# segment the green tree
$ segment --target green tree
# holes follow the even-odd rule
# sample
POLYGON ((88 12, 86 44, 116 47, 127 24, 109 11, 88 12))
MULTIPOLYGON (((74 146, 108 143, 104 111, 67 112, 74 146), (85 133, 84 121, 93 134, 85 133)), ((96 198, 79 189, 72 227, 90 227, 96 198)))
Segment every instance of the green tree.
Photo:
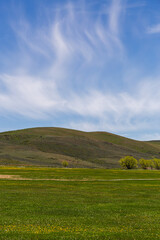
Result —
POLYGON ((160 159, 154 158, 153 161, 154 168, 159 170, 160 168, 160 159))
POLYGON ((140 167, 143 169, 148 169, 146 168, 150 167, 150 160, 148 160, 141 158, 139 161, 140 167))
POLYGON ((151 170, 154 166, 153 160, 148 160, 141 158, 139 161, 140 167, 143 169, 151 168, 151 170))
POLYGON ((67 166, 68 168, 68 162, 67 161, 63 161, 62 164, 62 166, 66 168, 67 166))
POLYGON ((121 158, 119 162, 122 168, 127 169, 131 169, 136 168, 138 163, 136 159, 134 157, 130 156, 125 156, 127 157, 121 158))

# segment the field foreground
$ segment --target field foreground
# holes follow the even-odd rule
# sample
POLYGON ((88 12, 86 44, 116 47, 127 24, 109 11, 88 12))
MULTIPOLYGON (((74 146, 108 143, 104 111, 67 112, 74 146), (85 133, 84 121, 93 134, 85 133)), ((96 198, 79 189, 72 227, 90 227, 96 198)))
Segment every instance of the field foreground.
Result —
POLYGON ((59 239, 77 240, 85 239, 130 240, 134 239, 139 240, 143 240, 160 239, 160 171, 138 170, 115 170, 93 169, 64 169, 40 168, 0 167, 0 239, 4 240, 59 239))

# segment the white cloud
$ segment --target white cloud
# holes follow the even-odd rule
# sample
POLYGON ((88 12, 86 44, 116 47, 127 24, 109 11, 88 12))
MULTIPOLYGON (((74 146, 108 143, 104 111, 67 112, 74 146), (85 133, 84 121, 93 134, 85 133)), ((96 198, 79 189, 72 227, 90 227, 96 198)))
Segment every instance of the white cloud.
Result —
POLYGON ((3 112, 6 111, 12 113, 14 113, 32 118, 43 118, 50 114, 50 110, 54 108, 61 108, 61 101, 59 105, 59 97, 55 87, 53 83, 49 82, 46 84, 42 79, 34 78, 27 76, 16 76, 2 75, 0 78, 2 84, 2 81, 5 88, 5 93, 2 89, 0 92, 0 112, 3 116, 3 112))
MULTIPOLYGON (((92 13, 85 9, 80 5, 70 3, 64 7, 66 8, 54 10, 54 17, 51 16, 48 24, 40 25, 32 25, 26 19, 21 17, 15 24, 12 21, 12 27, 16 37, 18 46, 16 54, 12 53, 12 57, 8 56, 8 61, 7 72, 1 73, 0 82, 5 87, 5 93, 0 89, 1 107, 1 115, 5 111, 19 114, 25 116, 36 118, 40 118, 62 110, 84 115, 86 111, 83 107, 80 96, 85 89, 72 90, 77 78, 82 78, 81 82, 86 81, 86 93, 90 88, 90 76, 84 76, 83 73, 88 71, 88 67, 104 63, 111 58, 118 57, 117 50, 122 51, 122 44, 119 37, 118 28, 120 20, 121 6, 121 1, 117 2, 113 0, 111 5, 106 10, 105 22, 109 25, 103 23, 104 19, 104 14, 102 20, 101 11, 97 13, 97 17, 93 18, 92 13), (70 100, 63 96, 68 91, 70 95, 70 100), (9 72, 10 64, 15 71, 9 72), (73 102, 77 102, 78 106, 73 105, 73 102)), ((98 103, 95 102, 94 110, 89 101, 93 101, 94 89, 89 96, 84 96, 89 105, 87 110, 92 116, 95 109, 100 113, 102 112, 99 106, 102 102, 104 97, 99 93, 95 91, 98 103)))
POLYGON ((117 35, 119 31, 119 21, 121 14, 122 9, 121 0, 112 0, 112 2, 109 12, 109 27, 111 32, 115 35, 117 35))
POLYGON ((148 27, 147 32, 149 34, 153 34, 160 33, 160 24, 158 24, 151 27, 148 27))
MULTIPOLYGON (((100 11, 94 16, 88 11, 80 6, 76 6, 70 3, 62 10, 55 10, 54 18, 51 19, 49 24, 42 26, 34 27, 25 20, 21 21, 20 25, 15 24, 13 28, 17 38, 18 48, 17 53, 13 58, 12 63, 15 68, 13 72, 7 71, 0 75, 0 93, 0 112, 1 116, 7 113, 12 113, 27 117, 36 119, 51 118, 57 114, 61 113, 79 116, 82 120, 72 120, 67 126, 87 130, 106 130, 115 132, 148 128, 145 117, 159 115, 160 109, 160 85, 159 80, 148 79, 141 80, 139 85, 134 85, 130 91, 122 90, 116 93, 108 87, 103 89, 98 88, 98 81, 102 79, 98 76, 95 83, 92 87, 92 77, 99 73, 95 73, 94 68, 102 65, 106 68, 109 61, 112 60, 118 61, 125 51, 124 46, 121 40, 121 18, 123 14, 124 5, 122 5, 123 1, 117 0, 112 0, 110 5, 107 6, 105 13, 103 8, 103 18, 100 11)), ((150 34, 158 30, 158 24, 156 28, 150 29, 150 34)), ((103 80, 109 78, 107 74, 103 80)))
POLYGON ((125 92, 121 92, 115 96, 115 93, 94 92, 96 91, 91 92, 85 96, 71 98, 71 102, 68 102, 67 104, 70 110, 77 113, 85 119, 75 122, 71 121, 70 127, 85 130, 91 131, 96 130, 103 130, 115 132, 119 133, 138 131, 143 131, 147 129, 152 129, 156 130, 159 124, 160 114, 160 82, 158 78, 155 82, 151 79, 146 79, 141 81, 139 85, 135 86, 130 93, 125 92), (87 118, 91 117, 95 120, 91 122, 87 118))
POLYGON ((6 111, 16 113, 25 116, 38 119, 47 117, 51 117, 58 113, 78 115, 82 120, 74 122, 73 119, 69 125, 69 127, 87 130, 106 130, 116 132, 141 130, 149 128, 148 124, 145 119, 149 117, 159 116, 160 108, 160 91, 156 90, 160 88, 160 83, 159 79, 153 82, 152 79, 141 81, 141 83, 133 88, 131 92, 119 92, 117 95, 103 91, 91 90, 86 93, 79 92, 77 94, 72 90, 69 95, 64 96, 54 83, 51 81, 46 82, 42 79, 34 78, 23 76, 11 76, 5 75, 0 78, 4 85, 6 92, 0 91, 0 104, 1 114, 6 111), (93 119, 90 121, 87 119, 93 119))
POLYGON ((160 140, 160 134, 158 133, 148 133, 150 134, 146 134, 142 135, 141 140, 144 141, 156 140, 160 140))
POLYGON ((69 108, 74 111, 82 115, 86 115, 96 117, 100 116, 101 117, 108 113, 112 114, 116 116, 122 117, 126 115, 131 118, 141 114, 146 115, 157 114, 160 110, 160 90, 159 91, 156 89, 160 89, 160 82, 159 80, 155 81, 155 80, 150 79, 148 80, 143 80, 129 92, 120 92, 117 94, 113 93, 109 93, 102 91, 97 91, 93 90, 84 95, 76 96, 71 96, 70 101, 69 108))

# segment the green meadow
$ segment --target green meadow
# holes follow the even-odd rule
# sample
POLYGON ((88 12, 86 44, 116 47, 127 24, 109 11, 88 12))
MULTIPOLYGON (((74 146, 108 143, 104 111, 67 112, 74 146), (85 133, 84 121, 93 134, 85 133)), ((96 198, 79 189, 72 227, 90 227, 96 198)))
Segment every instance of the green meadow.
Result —
POLYGON ((151 171, 147 170, 120 170, 90 169, 72 169, 21 167, 0 167, 0 239, 5 240, 36 240, 55 239, 59 240, 63 239, 74 240, 88 239, 127 240, 143 240, 160 239, 160 172, 155 170, 151 171))

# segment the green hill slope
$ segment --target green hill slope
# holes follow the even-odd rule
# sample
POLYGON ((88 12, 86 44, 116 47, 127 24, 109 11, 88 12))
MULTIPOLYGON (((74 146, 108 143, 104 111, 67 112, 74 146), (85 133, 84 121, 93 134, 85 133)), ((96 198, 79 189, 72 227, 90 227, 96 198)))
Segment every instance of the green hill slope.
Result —
POLYGON ((160 157, 160 145, 149 142, 136 141, 106 132, 85 132, 60 128, 33 128, 31 129, 27 129, 8 132, 0 133, 0 165, 28 165, 49 166, 58 167, 62 166, 62 162, 65 160, 69 162, 69 167, 79 167, 102 168, 110 168, 119 167, 118 160, 122 157, 128 155, 132 155, 137 158, 145 157, 144 158, 160 157))

